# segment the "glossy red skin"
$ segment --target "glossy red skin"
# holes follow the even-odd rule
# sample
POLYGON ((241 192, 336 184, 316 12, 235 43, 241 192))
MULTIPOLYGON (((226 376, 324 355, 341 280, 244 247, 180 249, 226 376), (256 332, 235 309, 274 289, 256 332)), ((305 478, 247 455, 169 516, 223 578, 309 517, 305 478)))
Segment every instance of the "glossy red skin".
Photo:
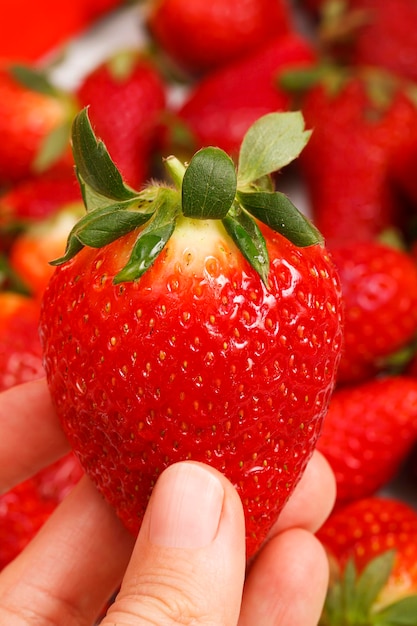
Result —
POLYGON ((407 345, 417 333, 417 265, 408 253, 379 243, 375 241, 365 243, 349 244, 332 248, 332 257, 338 269, 341 282, 345 311, 344 334, 344 346, 338 373, 338 382, 351 382, 363 380, 383 368, 384 358, 388 357, 407 345))
POLYGON ((401 91, 396 92, 390 107, 385 110, 377 111, 366 93, 363 81, 357 78, 351 78, 333 96, 321 85, 312 88, 304 99, 302 107, 307 127, 315 128, 310 140, 300 156, 300 165, 315 223, 323 234, 329 246, 373 239, 388 227, 402 225, 403 219, 401 202, 391 184, 391 165, 401 154, 404 145, 413 138, 417 138, 417 109, 411 100, 401 91))
POLYGON ((150 175, 152 150, 156 141, 157 127, 166 104, 166 86, 156 67, 152 62, 133 52, 132 70, 123 78, 114 75, 110 63, 104 62, 87 76, 77 90, 78 99, 83 107, 89 106, 89 117, 96 133, 104 142, 113 160, 118 167, 127 183, 136 188, 140 188, 150 175))
POLYGON ((239 60, 211 73, 199 81, 177 112, 179 117, 189 128, 195 137, 197 147, 212 145, 218 146, 230 154, 237 154, 244 135, 250 126, 262 115, 276 111, 286 111, 291 108, 292 98, 290 94, 279 87, 278 80, 280 73, 295 68, 312 66, 317 56, 310 43, 299 35, 292 34, 285 37, 276 37, 249 56, 239 60))
POLYGON ((183 68, 194 73, 201 73, 210 71, 234 60, 250 54, 272 37, 287 34, 291 30, 289 8, 284 0, 212 0, 208 2, 204 0, 159 0, 151 5, 147 25, 155 40, 169 56, 172 60, 183 68))
POLYGON ((133 244, 133 234, 99 251, 86 249, 56 271, 45 294, 41 324, 41 333, 50 390, 63 426, 84 467, 132 533, 138 531, 150 492, 162 468, 181 459, 196 459, 213 465, 228 476, 240 493, 246 514, 248 555, 254 554, 298 481, 315 446, 332 389, 340 351, 341 330, 339 289, 335 270, 322 247, 298 249, 280 236, 266 231, 272 263, 270 292, 244 260, 235 258, 236 249, 227 239, 220 244, 226 255, 206 255, 200 272, 187 269, 190 259, 187 245, 178 257, 178 264, 170 265, 170 244, 139 282, 113 286, 112 278, 133 244))
MULTIPOLYGON (((34 162, 44 140, 52 131, 66 122, 69 114, 69 108, 60 98, 36 92, 19 84, 4 67, 0 67, 0 184, 13 184, 35 174, 34 162)), ((68 168, 73 162, 69 141, 68 148, 50 169, 58 170, 62 167, 68 168)))
POLYGON ((412 449, 417 437, 417 380, 410 377, 396 376, 372 380, 367 382, 338 389, 333 393, 329 408, 317 446, 329 462, 335 475, 337 486, 337 500, 339 504, 371 495, 384 486, 394 477, 412 449))

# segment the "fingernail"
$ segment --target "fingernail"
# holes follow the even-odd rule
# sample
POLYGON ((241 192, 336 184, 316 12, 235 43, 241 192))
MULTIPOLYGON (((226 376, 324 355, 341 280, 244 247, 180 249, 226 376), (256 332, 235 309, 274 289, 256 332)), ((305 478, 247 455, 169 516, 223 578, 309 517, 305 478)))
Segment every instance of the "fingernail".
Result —
POLYGON ((216 536, 223 506, 224 490, 220 481, 208 470, 201 466, 186 462, 172 465, 162 474, 154 490, 151 502, 149 537, 151 542, 160 546, 180 548, 199 548, 210 544, 216 536))

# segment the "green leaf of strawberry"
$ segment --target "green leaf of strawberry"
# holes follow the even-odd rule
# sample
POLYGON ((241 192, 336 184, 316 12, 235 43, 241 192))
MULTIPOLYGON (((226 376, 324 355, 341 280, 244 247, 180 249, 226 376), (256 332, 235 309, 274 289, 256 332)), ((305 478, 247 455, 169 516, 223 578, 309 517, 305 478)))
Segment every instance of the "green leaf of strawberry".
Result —
POLYGON ((56 96, 59 92, 52 84, 44 73, 26 65, 18 64, 13 64, 9 69, 10 73, 18 83, 27 88, 38 93, 50 96, 56 96))
POLYGON ((182 211, 185 217, 204 219, 221 219, 226 216, 235 198, 237 184, 235 167, 231 158, 222 150, 213 147, 209 147, 200 150, 193 156, 184 174, 182 186, 182 211))
POLYGON ((283 234, 294 243, 299 246, 314 245, 318 243, 323 243, 323 238, 321 234, 314 226, 294 205, 287 196, 279 192, 258 191, 246 192, 238 191, 238 199, 246 210, 262 222, 266 224, 274 230, 283 234))
POLYGON ((115 277, 116 282, 138 279, 153 263, 173 233, 176 220, 182 215, 185 219, 220 220, 243 255, 260 276, 264 284, 268 286, 269 260, 265 242, 256 220, 261 221, 299 246, 322 244, 321 235, 284 195, 274 192, 270 174, 295 158, 308 139, 310 133, 304 129, 304 122, 301 113, 269 114, 259 119, 247 132, 242 145, 237 173, 231 158, 219 148, 210 147, 199 150, 186 166, 173 156, 165 160, 166 169, 176 187, 168 192, 169 186, 150 186, 139 192, 126 185, 102 141, 96 137, 88 116, 88 112, 85 108, 74 120, 72 140, 76 169, 88 215, 72 230, 65 255, 53 263, 58 265, 70 259, 85 246, 100 247, 109 243, 150 221, 138 238, 133 252, 126 266, 115 277))
POLYGON ((303 117, 300 112, 290 112, 286 113, 270 113, 257 120, 247 132, 243 140, 239 154, 238 165, 238 187, 244 188, 264 176, 279 170, 290 163, 297 157, 308 142, 311 132, 306 130, 303 117))
POLYGON ((230 211, 223 220, 223 224, 226 230, 244 256, 258 273, 265 285, 268 285, 269 261, 269 256, 264 237, 263 236, 255 221, 244 211, 230 211))
POLYGON ((178 197, 171 189, 160 189, 155 202, 156 206, 153 216, 149 221, 145 229, 140 233, 128 262, 122 270, 118 273, 114 279, 115 284, 126 281, 132 281, 141 277, 149 268, 154 262, 164 248, 175 229, 177 219, 180 213, 180 206, 178 197))
POLYGON ((326 600, 321 624, 332 625, 345 624, 349 626, 364 625, 368 624, 373 605, 379 593, 386 583, 392 570, 395 555, 395 551, 389 551, 371 560, 359 577, 353 559, 349 559, 346 564, 341 578, 331 583, 326 600))
POLYGON ((78 177, 82 184, 82 189, 87 211, 90 207, 89 195, 85 192, 85 187, 99 195, 103 204, 105 198, 110 200, 123 201, 134 199, 138 194, 124 184, 121 174, 110 157, 103 142, 96 138, 87 114, 87 109, 83 109, 74 119, 72 133, 72 142, 74 157, 76 164, 78 177))
POLYGON ((54 164, 63 153, 67 147, 71 129, 71 125, 69 120, 65 120, 62 124, 58 126, 47 135, 45 137, 33 162, 33 168, 36 173, 41 173, 47 170, 50 166, 54 164))
POLYGON ((372 617, 372 623, 376 626, 413 626, 416 624, 417 606, 417 596, 410 596, 402 599, 375 613, 372 617))

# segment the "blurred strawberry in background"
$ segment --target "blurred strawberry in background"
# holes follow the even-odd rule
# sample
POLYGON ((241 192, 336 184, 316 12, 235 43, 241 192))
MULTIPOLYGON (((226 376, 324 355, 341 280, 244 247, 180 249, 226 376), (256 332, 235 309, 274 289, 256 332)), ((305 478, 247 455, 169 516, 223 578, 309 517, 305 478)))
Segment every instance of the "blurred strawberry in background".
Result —
POLYGON ((152 155, 156 145, 157 132, 167 99, 167 87, 157 66, 149 55, 137 50, 125 50, 112 55, 85 76, 77 90, 77 97, 81 107, 89 106, 89 115, 96 132, 104 142, 127 183, 139 189, 151 173, 152 155))
POLYGON ((0 185, 10 185, 31 176, 53 170, 59 171, 73 166, 73 161, 69 142, 70 130, 73 117, 79 108, 76 99, 72 94, 54 87, 48 80, 45 74, 27 66, 9 64, 0 67, 0 185))
POLYGON ((52 0, 38 0, 34 2, 30 0, 2 0, 1 10, 2 16, 0 23, 0 61, 35 62, 55 48, 64 44, 72 37, 78 35, 98 18, 107 12, 123 4, 123 0, 65 0, 59 3, 52 0), (19 25, 16 29, 12 25, 19 25))
POLYGON ((241 57, 252 54, 256 49, 265 44, 268 40, 288 33, 291 28, 291 19, 290 6, 285 0, 205 0, 159 0, 149 3, 146 24, 155 42, 165 53, 169 59, 183 69, 193 74, 203 74, 241 57))

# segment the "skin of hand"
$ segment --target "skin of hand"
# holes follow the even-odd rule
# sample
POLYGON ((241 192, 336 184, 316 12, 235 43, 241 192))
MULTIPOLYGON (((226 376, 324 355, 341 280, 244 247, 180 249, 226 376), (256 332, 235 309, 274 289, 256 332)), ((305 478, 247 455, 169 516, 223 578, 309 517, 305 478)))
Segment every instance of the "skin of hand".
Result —
MULTIPOLYGON (((328 464, 319 453, 315 452, 302 478, 260 552, 248 566, 245 557, 244 519, 240 499, 230 482, 213 468, 191 461, 176 463, 163 472, 154 489, 138 538, 134 540, 85 476, 54 513, 32 542, 0 575, 0 623, 10 626, 91 626, 115 589, 120 589, 102 622, 102 626, 170 626, 175 624, 214 626, 315 626, 319 619, 328 582, 328 565, 324 550, 313 534, 328 516, 335 499, 335 481, 328 464)), ((0 395, 0 468, 0 491, 4 492, 68 451, 68 445, 52 407, 45 380, 39 380, 10 389, 0 395)))

